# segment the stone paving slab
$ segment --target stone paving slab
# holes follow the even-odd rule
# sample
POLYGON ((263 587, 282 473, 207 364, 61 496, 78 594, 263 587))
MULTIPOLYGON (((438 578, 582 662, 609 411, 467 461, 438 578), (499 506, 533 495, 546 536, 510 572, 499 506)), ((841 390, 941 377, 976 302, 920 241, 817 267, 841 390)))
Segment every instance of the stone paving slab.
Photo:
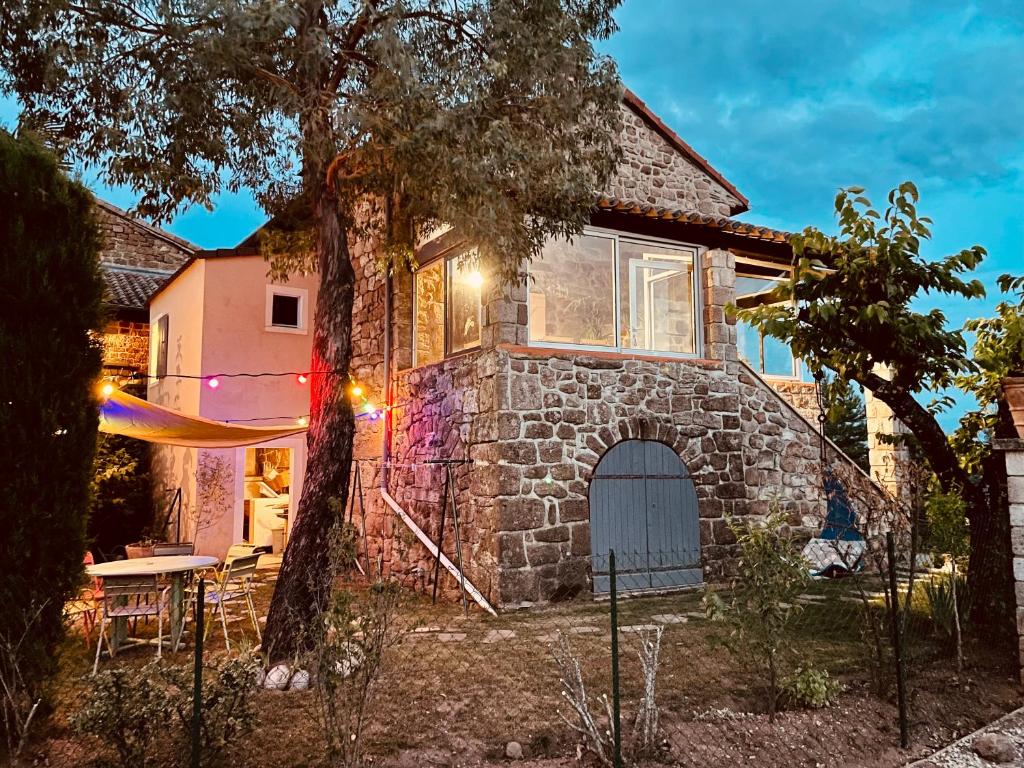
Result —
POLYGON ((925 758, 909 764, 906 768, 993 768, 1000 765, 1006 766, 1011 765, 1017 766, 1024 765, 1024 706, 1009 713, 996 721, 966 736, 925 758), (1001 734, 1007 737, 1016 745, 1018 754, 1016 761, 1000 763, 994 763, 984 759, 974 752, 973 747, 975 740, 985 734, 1001 734))
POLYGON ((678 614, 657 614, 651 616, 651 620, 659 624, 676 624, 687 623, 689 619, 686 615, 678 614))

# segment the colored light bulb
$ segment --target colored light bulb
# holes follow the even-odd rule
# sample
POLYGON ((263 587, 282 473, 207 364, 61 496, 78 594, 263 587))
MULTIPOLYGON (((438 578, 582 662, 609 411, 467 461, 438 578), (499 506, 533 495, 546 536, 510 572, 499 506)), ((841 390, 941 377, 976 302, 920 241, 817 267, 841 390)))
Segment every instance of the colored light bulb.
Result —
POLYGON ((308 377, 305 373, 301 373, 297 375, 296 379, 299 384, 306 384, 308 381, 308 377))
POLYGON ((208 387, 212 389, 217 389, 220 385, 219 380, 215 377, 210 377, 207 382, 208 387))

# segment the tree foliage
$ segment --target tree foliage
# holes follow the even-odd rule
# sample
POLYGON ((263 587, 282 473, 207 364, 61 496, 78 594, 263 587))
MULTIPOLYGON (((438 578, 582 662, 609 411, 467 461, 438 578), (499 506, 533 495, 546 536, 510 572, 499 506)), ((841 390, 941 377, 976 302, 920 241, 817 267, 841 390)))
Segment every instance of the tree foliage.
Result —
POLYGON ((54 669, 55 650, 63 634, 63 602, 76 590, 81 573, 98 417, 94 387, 100 371, 100 348, 91 333, 100 327, 102 287, 97 261, 98 243, 90 193, 62 173, 52 156, 29 137, 16 138, 0 131, 0 240, 5 246, 0 265, 0 360, 0 462, 9 469, 0 499, 0 560, 4 565, 0 596, 4 619, 0 624, 0 678, 7 687, 0 697, 4 725, 10 726, 20 714, 12 711, 10 685, 16 682, 29 703, 43 697, 46 678, 54 669))
POLYGON ((823 383, 826 406, 826 420, 824 425, 825 435, 859 466, 866 471, 869 467, 868 446, 868 436, 865 403, 859 389, 846 380, 833 377, 823 383))
POLYGON ((492 278, 509 277, 539 251, 547 237, 579 233, 587 221, 594 196, 617 165, 621 88, 614 64, 594 51, 593 42, 612 33, 615 0, 256 0, 211 3, 205 0, 158 3, 128 0, 17 0, 0 5, 0 71, 3 84, 44 122, 62 124, 68 147, 83 163, 98 166, 107 182, 127 185, 141 194, 140 211, 163 219, 193 202, 209 206, 219 190, 248 188, 275 220, 262 244, 275 275, 315 268, 320 278, 314 324, 311 370, 335 373, 312 377, 307 477, 268 619, 265 642, 271 653, 288 658, 331 584, 324 544, 335 522, 329 501, 347 498, 354 428, 352 409, 343 389, 352 354, 351 317, 356 281, 350 258, 352 246, 369 245, 381 255, 385 270, 410 259, 417 239, 440 223, 450 225, 474 243, 492 278))
POLYGON ((970 357, 962 329, 950 328, 941 309, 919 310, 917 300, 926 295, 966 300, 985 296, 984 285, 969 276, 983 260, 986 251, 977 245, 932 261, 921 256, 921 244, 930 237, 931 220, 917 212, 918 192, 913 183, 905 182, 888 194, 888 205, 881 214, 858 187, 841 190, 834 201, 840 233, 832 237, 812 227, 790 239, 797 262, 793 277, 774 291, 781 303, 738 312, 740 317, 788 343, 813 371, 830 371, 840 378, 856 382, 886 404, 909 431, 908 439, 933 470, 944 493, 963 496, 971 523, 972 556, 970 573, 977 615, 1007 628, 1012 604, 1008 529, 998 510, 999 491, 991 472, 983 477, 962 459, 968 451, 975 451, 974 465, 979 468, 987 448, 978 430, 963 435, 964 445, 954 445, 936 418, 949 401, 941 397, 925 405, 918 399, 971 379, 979 373, 979 365, 970 357))

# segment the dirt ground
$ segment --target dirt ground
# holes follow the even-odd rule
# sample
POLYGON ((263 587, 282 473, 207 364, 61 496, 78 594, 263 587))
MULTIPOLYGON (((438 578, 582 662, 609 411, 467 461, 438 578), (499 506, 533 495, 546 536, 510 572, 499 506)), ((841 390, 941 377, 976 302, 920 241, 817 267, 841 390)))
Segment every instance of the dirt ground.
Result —
MULTIPOLYGON (((827 604, 808 599, 794 643, 804 661, 828 670, 845 685, 837 703, 824 709, 784 711, 770 724, 755 673, 716 641, 718 628, 703 616, 698 593, 622 600, 619 609, 623 733, 628 741, 641 684, 638 639, 653 626, 663 627, 657 695, 661 740, 658 751, 640 764, 691 766, 846 766, 868 768, 900 765, 932 752, 1021 705, 1021 693, 1009 654, 977 640, 968 641, 966 671, 956 676, 952 662, 920 629, 909 668, 912 748, 900 751, 895 696, 877 697, 866 672, 866 651, 855 623, 856 604, 830 598, 827 604)), ((386 768, 508 765, 504 751, 508 741, 520 742, 525 757, 517 765, 549 768, 597 764, 580 749, 577 734, 560 718, 567 710, 551 651, 560 631, 566 634, 582 666, 584 679, 592 696, 611 690, 609 604, 584 601, 493 618, 474 611, 466 620, 457 605, 433 606, 423 597, 414 599, 403 614, 411 630, 391 652, 373 702, 366 742, 369 764, 386 768)), ((261 691, 257 696, 258 727, 235 750, 228 764, 242 768, 325 765, 314 697, 310 692, 261 691)), ((44 732, 37 733, 25 765, 111 765, 111 756, 97 740, 72 735, 65 723, 88 684, 91 655, 79 638, 70 640, 62 661, 61 704, 44 732)), ((151 660, 151 651, 132 650, 100 665, 140 666, 151 660)), ((265 572, 258 596, 258 613, 265 616, 274 576, 265 572)), ((255 635, 242 619, 230 622, 232 642, 255 635)), ((216 625, 209 641, 211 655, 226 653, 216 625)), ((168 664, 192 664, 189 649, 167 657, 168 664)))

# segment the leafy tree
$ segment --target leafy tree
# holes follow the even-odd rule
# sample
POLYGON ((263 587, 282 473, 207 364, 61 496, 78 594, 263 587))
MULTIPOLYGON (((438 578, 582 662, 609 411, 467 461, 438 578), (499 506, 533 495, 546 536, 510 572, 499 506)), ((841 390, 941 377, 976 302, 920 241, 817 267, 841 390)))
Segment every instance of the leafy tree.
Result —
POLYGON ((355 282, 350 251, 373 243, 388 269, 409 258, 418 236, 439 222, 450 224, 480 246, 481 257, 495 276, 509 276, 551 236, 578 234, 587 220, 593 196, 616 166, 621 88, 613 63, 595 54, 592 41, 612 33, 615 0, 279 0, 155 3, 130 0, 16 0, 0 6, 0 70, 26 107, 64 125, 69 147, 83 161, 100 166, 106 181, 141 191, 140 212, 166 218, 189 203, 208 205, 218 190, 248 188, 281 226, 266 241, 274 273, 316 268, 321 280, 315 315, 312 370, 335 373, 313 376, 307 479, 266 627, 265 644, 276 657, 288 657, 330 582, 324 543, 334 521, 327 500, 347 497, 354 424, 344 387, 351 354, 351 312, 355 282))
POLYGON ((117 547, 139 540, 153 525, 153 489, 149 466, 149 455, 146 444, 138 440, 117 435, 99 434, 92 485, 92 502, 88 523, 88 536, 95 553, 110 556, 117 547))
MULTIPOLYGON (((918 311, 915 301, 924 294, 970 299, 986 295, 981 281, 964 277, 981 263, 986 250, 976 245, 932 262, 920 255, 921 242, 929 238, 931 220, 917 213, 918 192, 912 183, 906 181, 888 194, 888 206, 881 215, 856 186, 839 192, 835 202, 840 234, 832 237, 812 227, 790 239, 797 263, 793 279, 776 289, 777 298, 796 301, 742 311, 738 314, 770 335, 788 342, 813 371, 831 371, 838 377, 856 382, 885 403, 909 430, 913 446, 929 464, 945 493, 963 496, 971 533, 971 560, 969 574, 975 620, 996 622, 1001 629, 1009 631, 1013 604, 1008 522, 999 510, 998 473, 991 463, 977 462, 985 471, 970 471, 936 418, 948 401, 939 399, 926 406, 917 399, 925 393, 940 391, 977 372, 961 330, 949 328, 942 310, 918 311), (879 369, 887 369, 892 375, 883 377, 879 369)), ((969 438, 984 453, 977 432, 969 438)))
POLYGON ((869 469, 868 438, 865 405, 862 395, 848 380, 832 377, 823 384, 826 406, 825 434, 831 440, 847 455, 866 471, 869 469))
POLYGON ((29 712, 44 697, 46 680, 55 667, 55 651, 63 635, 64 602, 76 590, 81 573, 98 416, 94 387, 100 373, 100 348, 91 333, 101 326, 102 285, 98 265, 98 237, 92 216, 93 198, 82 186, 67 179, 51 154, 28 136, 15 137, 0 130, 0 241, 5 249, 0 266, 0 366, 0 463, 8 469, 0 498, 0 560, 5 565, 0 590, 3 619, 0 623, 0 713, 9 747, 16 747, 29 712))

